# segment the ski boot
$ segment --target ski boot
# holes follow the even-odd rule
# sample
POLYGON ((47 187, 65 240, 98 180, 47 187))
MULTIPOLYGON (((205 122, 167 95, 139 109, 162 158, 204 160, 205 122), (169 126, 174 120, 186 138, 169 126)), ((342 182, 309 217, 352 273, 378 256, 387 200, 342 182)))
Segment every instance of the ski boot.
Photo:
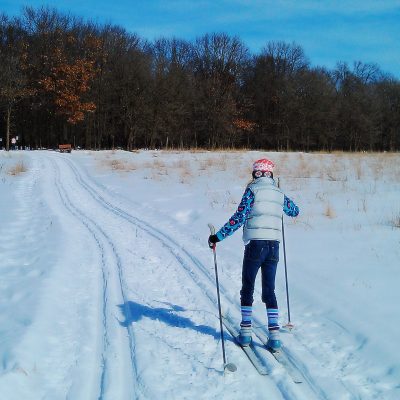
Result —
POLYGON ((281 348, 281 342, 279 338, 279 331, 273 330, 274 331, 269 331, 269 337, 268 341, 266 345, 267 349, 272 352, 279 352, 281 348))
POLYGON ((241 326, 239 335, 237 339, 240 345, 244 347, 246 347, 250 345, 252 341, 252 330, 251 325, 249 326, 241 326))
POLYGON ((268 350, 269 350, 272 352, 279 352, 281 348, 281 342, 280 340, 268 339, 267 345, 266 345, 268 350))

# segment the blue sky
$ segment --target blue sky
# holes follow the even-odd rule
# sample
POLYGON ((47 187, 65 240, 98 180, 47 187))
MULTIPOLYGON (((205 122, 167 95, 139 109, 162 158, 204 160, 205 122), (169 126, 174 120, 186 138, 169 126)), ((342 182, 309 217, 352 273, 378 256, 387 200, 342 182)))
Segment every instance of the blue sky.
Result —
POLYGON ((159 0, 135 1, 121 0, 70 0, 46 1, 0 0, 0 11, 10 15, 18 15, 24 5, 36 6, 49 5, 60 10, 100 22, 111 22, 122 26, 129 31, 151 40, 160 36, 192 39, 205 33, 216 32, 223 32, 240 37, 253 53, 257 53, 271 40, 293 41, 302 46, 312 65, 318 65, 333 68, 338 61, 344 61, 350 64, 357 61, 377 63, 383 71, 393 74, 396 78, 400 78, 400 0, 323 0, 319 1, 301 0, 200 0, 196 1, 172 0, 163 1, 159 0))

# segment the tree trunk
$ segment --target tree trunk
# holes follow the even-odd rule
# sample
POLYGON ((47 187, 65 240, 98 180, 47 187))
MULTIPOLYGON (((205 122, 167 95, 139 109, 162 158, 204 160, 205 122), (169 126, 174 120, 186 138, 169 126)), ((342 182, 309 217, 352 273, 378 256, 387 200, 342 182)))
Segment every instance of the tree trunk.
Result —
POLYGON ((68 139, 68 130, 67 123, 64 123, 63 126, 63 143, 67 143, 69 142, 68 139))
POLYGON ((10 104, 7 108, 6 126, 6 151, 9 151, 10 143, 10 130, 11 110, 11 106, 10 104))
POLYGON ((129 130, 127 144, 127 150, 130 151, 133 149, 134 134, 134 129, 131 125, 129 128, 129 130))

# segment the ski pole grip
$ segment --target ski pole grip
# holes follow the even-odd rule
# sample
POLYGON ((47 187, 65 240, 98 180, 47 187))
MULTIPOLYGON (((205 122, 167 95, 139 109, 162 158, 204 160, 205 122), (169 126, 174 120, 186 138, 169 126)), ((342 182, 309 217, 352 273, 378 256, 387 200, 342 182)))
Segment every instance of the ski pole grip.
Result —
POLYGON ((211 235, 215 235, 215 227, 210 223, 209 222, 208 226, 210 230, 211 235))
MULTIPOLYGON (((210 223, 209 222, 208 226, 210 230, 211 235, 215 235, 215 227, 210 223)), ((215 255, 216 243, 213 243, 213 246, 211 247, 213 250, 215 255)))

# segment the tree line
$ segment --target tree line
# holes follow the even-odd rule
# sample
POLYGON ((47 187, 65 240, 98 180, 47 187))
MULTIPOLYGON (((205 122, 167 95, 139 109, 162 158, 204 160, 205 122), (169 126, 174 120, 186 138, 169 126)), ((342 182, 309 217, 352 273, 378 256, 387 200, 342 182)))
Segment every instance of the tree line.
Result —
POLYGON ((9 146, 10 138, 18 136, 18 145, 34 148, 54 148, 61 143, 69 143, 78 148, 99 149, 120 147, 129 150, 140 148, 240 148, 282 150, 296 150, 395 151, 400 149, 400 81, 384 72, 375 64, 356 62, 351 66, 339 61, 334 69, 311 66, 301 46, 295 43, 271 41, 257 54, 252 54, 240 38, 221 33, 205 34, 191 41, 174 38, 160 38, 151 42, 118 26, 96 23, 60 13, 56 9, 26 7, 20 16, 11 18, 0 13, 0 114, 0 136, 3 148, 9 146))

